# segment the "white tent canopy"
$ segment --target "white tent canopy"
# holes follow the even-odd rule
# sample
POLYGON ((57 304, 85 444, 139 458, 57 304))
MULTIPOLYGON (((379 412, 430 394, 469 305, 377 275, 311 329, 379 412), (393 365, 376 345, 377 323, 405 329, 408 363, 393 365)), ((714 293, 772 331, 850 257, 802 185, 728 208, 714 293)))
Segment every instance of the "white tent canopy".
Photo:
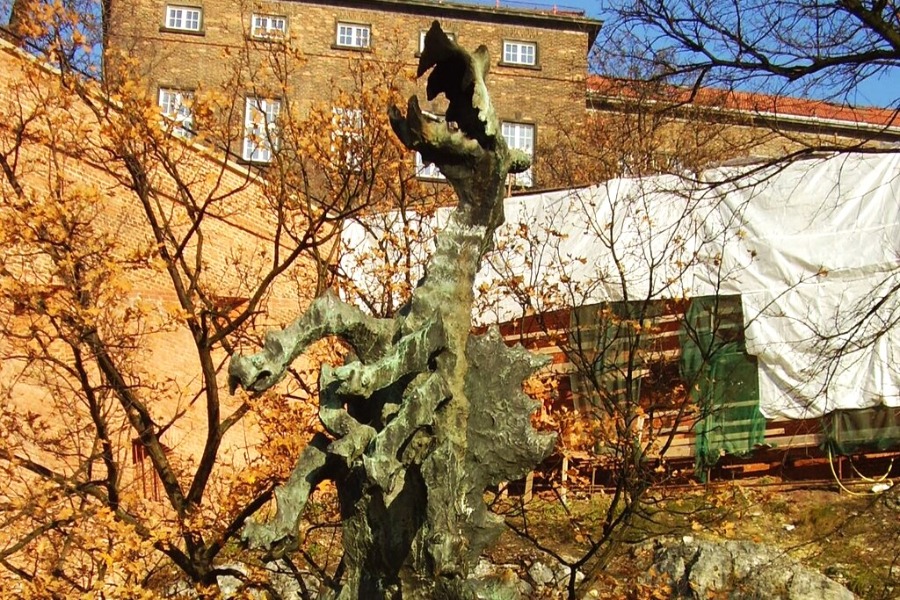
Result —
MULTIPOLYGON (((506 203, 507 222, 498 232, 497 251, 490 255, 475 284, 479 291, 476 320, 482 323, 503 322, 529 313, 610 301, 693 297, 714 294, 741 294, 748 351, 759 359, 760 409, 766 417, 811 418, 838 409, 864 408, 880 404, 900 407, 900 327, 894 323, 900 311, 900 167, 900 153, 864 155, 846 154, 766 167, 717 168, 703 173, 698 182, 670 176, 615 180, 587 188, 509 198, 506 203)), ((381 291, 382 300, 391 293, 373 260, 396 261, 401 257, 383 243, 401 223, 399 214, 379 223, 348 225, 343 239, 351 251, 341 263, 360 289, 381 291)), ((428 221, 404 220, 407 231, 413 231, 426 254, 431 233, 447 214, 441 211, 428 221)))

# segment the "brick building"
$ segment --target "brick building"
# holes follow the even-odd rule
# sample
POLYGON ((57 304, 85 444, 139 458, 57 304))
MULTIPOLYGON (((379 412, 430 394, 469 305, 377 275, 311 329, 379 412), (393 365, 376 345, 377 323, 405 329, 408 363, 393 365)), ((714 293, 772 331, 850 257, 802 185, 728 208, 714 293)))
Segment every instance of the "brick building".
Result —
POLYGON ((618 176, 648 175, 689 166, 696 170, 727 161, 780 159, 805 151, 857 151, 895 146, 900 142, 900 120, 895 110, 869 107, 856 107, 812 99, 711 88, 694 90, 653 83, 613 79, 597 75, 587 77, 586 100, 591 123, 613 134, 601 136, 600 144, 609 146, 612 153, 625 154, 643 142, 645 153, 655 153, 659 169, 650 168, 631 172, 626 169, 593 179, 590 183, 618 176), (667 156, 679 162, 694 159, 694 164, 667 164, 667 156), (615 132, 624 132, 618 139, 615 132))
MULTIPOLYGON (((63 377, 53 379, 53 368, 41 368, 41 352, 33 361, 22 359, 30 337, 39 338, 37 331, 52 331, 44 315, 72 313, 71 284, 61 273, 59 258, 38 243, 24 254, 25 243, 12 237, 9 225, 21 214, 20 223, 51 230, 58 222, 73 223, 71 245, 85 247, 94 243, 120 281, 117 289, 108 288, 112 275, 99 275, 96 302, 89 307, 99 321, 112 323, 102 334, 132 339, 137 363, 131 365, 124 351, 114 356, 153 420, 171 424, 159 433, 172 463, 190 463, 202 454, 211 427, 209 416, 196 402, 201 368, 189 328, 175 324, 184 315, 185 293, 203 319, 229 318, 246 305, 257 275, 280 246, 273 238, 275 216, 267 209, 267 190, 255 173, 202 146, 151 134, 143 138, 149 151, 141 156, 148 173, 146 196, 165 218, 162 227, 181 240, 193 282, 182 293, 167 272, 140 258, 148 247, 155 247, 153 223, 130 181, 126 166, 110 152, 123 130, 123 109, 87 87, 83 102, 62 82, 59 74, 0 38, 1 121, 0 140, 8 168, 0 180, 0 215, 4 220, 0 261, 0 392, 0 418, 30 414, 44 424, 44 435, 73 428, 59 443, 60 454, 83 441, 84 429, 73 430, 87 415, 85 396, 102 381, 92 362, 82 388, 63 377), (185 211, 195 199, 203 205, 203 218, 193 224, 185 211), (72 217, 58 216, 69 210, 72 217)), ((259 329, 289 321, 306 305, 315 287, 315 270, 302 258, 274 280, 258 309, 259 329)), ((113 407, 108 406, 114 461, 123 467, 123 491, 156 498, 160 495, 144 446, 113 407)), ((259 428, 244 421, 232 428, 222 442, 224 460, 237 467, 246 462, 246 449, 256 443, 259 428)), ((240 401, 225 395, 224 350, 214 350, 219 366, 207 381, 221 392, 218 401, 224 414, 233 412, 240 401)), ((32 458, 55 466, 60 459, 43 455, 39 443, 9 433, 4 450, 28 449, 32 458)), ((47 353, 72 362, 64 343, 55 341, 47 353)))
MULTIPOLYGON (((158 98, 162 110, 174 118, 192 124, 189 112, 181 103, 198 89, 215 89, 233 85, 230 73, 240 62, 255 74, 243 81, 243 108, 247 136, 242 144, 231 144, 231 151, 245 162, 266 163, 272 159, 267 144, 253 141, 261 123, 273 122, 281 111, 285 86, 290 87, 290 101, 301 108, 329 99, 337 88, 353 93, 352 65, 360 59, 391 60, 413 75, 425 31, 435 19, 467 49, 486 43, 494 62, 491 71, 492 100, 503 124, 503 133, 511 145, 535 153, 536 170, 518 179, 523 188, 540 184, 541 144, 551 143, 556 120, 581 120, 585 113, 584 94, 588 55, 601 23, 576 12, 529 10, 415 0, 378 0, 367 2, 336 0, 272 0, 261 2, 229 2, 225 0, 141 0, 127 3, 113 3, 109 31, 109 63, 113 65, 123 55, 136 62, 129 70, 143 78, 158 98), (284 58, 281 87, 261 94, 263 74, 253 66, 265 63, 275 52, 284 58)), ((434 169, 422 168, 422 177, 438 176, 434 169)), ((427 107, 440 114, 440 104, 427 107)), ((339 107, 345 115, 355 107, 339 107)))

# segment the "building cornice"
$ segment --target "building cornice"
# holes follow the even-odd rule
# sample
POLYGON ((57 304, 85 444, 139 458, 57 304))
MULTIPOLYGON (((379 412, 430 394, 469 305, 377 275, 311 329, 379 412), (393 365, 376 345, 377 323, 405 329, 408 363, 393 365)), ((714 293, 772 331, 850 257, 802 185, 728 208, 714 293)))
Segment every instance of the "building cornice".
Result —
POLYGON ((706 90, 703 98, 660 100, 639 97, 626 91, 609 92, 592 87, 589 80, 587 92, 587 109, 610 112, 631 113, 652 107, 671 111, 674 116, 687 116, 688 112, 700 113, 703 120, 761 127, 780 128, 803 132, 817 133, 828 132, 882 142, 900 142, 900 112, 888 109, 860 108, 836 105, 825 102, 785 96, 781 97, 743 92, 724 92, 716 90, 706 90))
POLYGON ((602 25, 600 20, 588 17, 573 10, 561 10, 556 6, 544 8, 527 9, 509 8, 498 5, 466 4, 458 2, 448 2, 433 0, 285 0, 300 4, 310 4, 420 15, 436 19, 445 18, 454 18, 500 24, 509 24, 588 33, 588 51, 593 45, 602 25))

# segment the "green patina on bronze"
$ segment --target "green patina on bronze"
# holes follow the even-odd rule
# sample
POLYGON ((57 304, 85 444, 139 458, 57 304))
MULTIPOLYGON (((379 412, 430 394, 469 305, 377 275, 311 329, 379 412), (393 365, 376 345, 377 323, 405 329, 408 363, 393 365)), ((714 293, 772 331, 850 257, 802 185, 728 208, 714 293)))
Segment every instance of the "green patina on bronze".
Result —
POLYGON ((492 246, 495 229, 503 222, 503 197, 507 174, 525 171, 531 162, 522 152, 507 149, 485 85, 489 61, 484 45, 471 54, 457 46, 435 22, 426 36, 417 76, 430 72, 427 82, 428 99, 444 94, 450 103, 444 120, 422 114, 415 96, 410 98, 405 115, 394 106, 389 112, 394 130, 405 146, 439 167, 458 195, 459 203, 436 242, 435 252, 408 305, 392 319, 376 319, 328 294, 316 299, 308 311, 284 330, 269 333, 263 351, 253 356, 234 356, 229 368, 230 384, 261 392, 280 380, 289 364, 311 343, 328 335, 340 336, 352 346, 356 360, 336 368, 324 367, 320 377, 320 419, 324 429, 303 452, 289 480, 276 491, 277 514, 271 523, 248 525, 243 536, 252 545, 269 549, 291 547, 309 495, 322 480, 333 479, 338 490, 343 524, 344 574, 339 586, 322 597, 346 599, 413 598, 474 598, 497 593, 468 577, 480 554, 503 530, 502 520, 488 511, 482 496, 487 487, 522 477, 551 452, 555 436, 536 432, 529 421, 536 404, 521 392, 521 383, 546 361, 520 347, 508 348, 494 328, 481 336, 471 334, 473 282, 484 255, 492 246))

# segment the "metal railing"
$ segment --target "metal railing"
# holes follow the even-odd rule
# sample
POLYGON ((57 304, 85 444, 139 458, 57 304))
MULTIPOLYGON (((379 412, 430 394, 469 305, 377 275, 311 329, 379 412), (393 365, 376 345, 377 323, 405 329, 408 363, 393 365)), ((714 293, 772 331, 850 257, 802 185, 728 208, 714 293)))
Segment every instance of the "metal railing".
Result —
POLYGON ((531 2, 519 0, 453 0, 458 3, 512 10, 530 11, 563 16, 585 16, 586 12, 583 8, 552 3, 531 2))

